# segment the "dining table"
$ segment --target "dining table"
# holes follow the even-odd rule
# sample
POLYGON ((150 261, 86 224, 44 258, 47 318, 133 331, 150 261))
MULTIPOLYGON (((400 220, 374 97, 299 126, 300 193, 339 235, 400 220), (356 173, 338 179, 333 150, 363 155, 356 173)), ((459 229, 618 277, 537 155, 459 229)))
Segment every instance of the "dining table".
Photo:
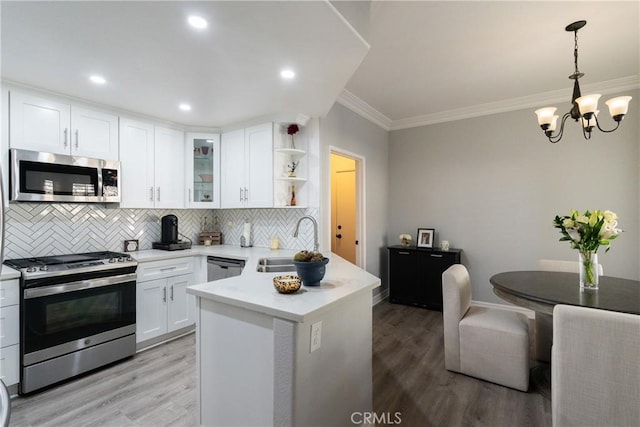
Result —
POLYGON ((495 274, 490 279, 494 294, 506 301, 535 311, 535 347, 536 359, 542 363, 532 370, 533 382, 544 396, 550 397, 550 371, 551 349, 553 333, 553 310, 556 304, 571 305, 640 315, 640 281, 603 275, 599 279, 599 286, 597 290, 581 289, 579 282, 579 273, 537 271, 511 271, 495 274))

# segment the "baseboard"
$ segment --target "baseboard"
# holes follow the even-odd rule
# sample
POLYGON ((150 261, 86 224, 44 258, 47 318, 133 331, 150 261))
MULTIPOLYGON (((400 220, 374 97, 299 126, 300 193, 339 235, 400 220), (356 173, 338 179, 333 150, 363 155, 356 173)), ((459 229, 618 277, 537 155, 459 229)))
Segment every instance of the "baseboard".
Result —
POLYGON ((470 305, 481 307, 491 308, 495 308, 517 312, 526 315, 528 319, 535 320, 535 311, 531 310, 521 307, 510 305, 494 303, 485 302, 481 301, 472 301, 470 305))
POLYGON ((389 293, 389 289, 387 288, 373 295, 373 300, 372 305, 374 306, 385 300, 388 297, 389 293))

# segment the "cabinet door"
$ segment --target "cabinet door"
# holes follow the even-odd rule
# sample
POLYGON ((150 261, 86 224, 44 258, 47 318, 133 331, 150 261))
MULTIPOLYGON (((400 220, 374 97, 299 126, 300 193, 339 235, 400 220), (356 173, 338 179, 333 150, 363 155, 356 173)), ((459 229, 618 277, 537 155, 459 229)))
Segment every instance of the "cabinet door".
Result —
POLYGON ((245 177, 247 190, 246 195, 247 206, 254 208, 266 208, 273 207, 273 123, 268 123, 245 129, 245 148, 246 152, 245 177))
POLYGON ((69 155, 71 134, 70 121, 70 105, 18 92, 12 91, 10 95, 10 147, 29 150, 69 155))
POLYGON ((19 346, 17 343, 16 345, 0 348, 0 378, 7 386, 19 383, 19 346))
POLYGON ((184 175, 184 132, 155 126, 155 159, 154 163, 155 169, 155 208, 183 208, 185 196, 184 175))
POLYGON ((104 159, 109 160, 119 160, 118 141, 118 116, 91 110, 79 107, 73 106, 71 110, 72 137, 71 144, 71 153, 74 155, 104 159))
POLYGON ((154 173, 154 124, 124 118, 120 118, 119 130, 120 136, 119 140, 121 167, 121 173, 122 177, 120 181, 122 193, 120 208, 153 208, 155 200, 154 173))
POLYGON ((169 304, 168 307, 168 333, 178 329, 193 325, 195 322, 195 296, 187 293, 186 288, 193 284, 193 274, 172 277, 167 280, 167 288, 169 304))
POLYGON ((11 345, 19 344, 19 324, 20 320, 19 313, 19 305, 11 305, 13 306, 3 307, 0 310, 0 347, 5 347, 11 345))
POLYGON ((423 266, 421 275, 424 285, 421 289, 421 293, 420 298, 426 307, 434 309, 442 310, 442 273, 450 266, 456 263, 456 254, 454 253, 430 252, 432 253, 420 253, 420 258, 419 263, 423 266))
POLYGON ((219 135, 213 134, 207 134, 187 133, 185 146, 186 168, 185 175, 187 190, 187 207, 194 208, 220 208, 220 148, 219 135))
POLYGON ((416 303, 420 301, 421 291, 423 284, 423 279, 420 274, 422 270, 420 266, 417 252, 408 250, 395 250, 390 250, 390 301, 404 303, 416 303))
POLYGON ((141 342, 161 335, 167 333, 167 278, 143 282, 138 282, 136 290, 136 342, 141 342))
POLYGON ((245 158, 244 129, 234 131, 222 134, 221 139, 221 208, 237 208, 245 206, 244 196, 245 180, 245 158))

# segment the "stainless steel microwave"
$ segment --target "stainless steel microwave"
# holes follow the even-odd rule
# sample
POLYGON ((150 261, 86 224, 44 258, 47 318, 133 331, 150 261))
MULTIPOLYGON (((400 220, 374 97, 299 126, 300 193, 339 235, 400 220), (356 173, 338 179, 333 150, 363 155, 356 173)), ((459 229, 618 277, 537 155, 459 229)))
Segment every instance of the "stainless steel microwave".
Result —
POLYGON ((119 185, 120 171, 120 161, 114 161, 57 154, 15 149, 10 149, 10 201, 39 202, 51 202, 102 203, 121 202, 119 185))

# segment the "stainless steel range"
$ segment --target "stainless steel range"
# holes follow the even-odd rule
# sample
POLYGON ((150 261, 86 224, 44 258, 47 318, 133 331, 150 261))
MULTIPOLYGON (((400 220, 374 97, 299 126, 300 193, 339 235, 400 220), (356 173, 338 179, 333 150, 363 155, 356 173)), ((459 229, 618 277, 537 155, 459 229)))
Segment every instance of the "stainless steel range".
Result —
POLYGON ((21 380, 19 390, 21 394, 28 393, 129 356, 135 354, 136 308, 136 276, 137 262, 128 255, 114 252, 95 252, 90 253, 7 260, 3 263, 21 272, 20 345, 21 380))

